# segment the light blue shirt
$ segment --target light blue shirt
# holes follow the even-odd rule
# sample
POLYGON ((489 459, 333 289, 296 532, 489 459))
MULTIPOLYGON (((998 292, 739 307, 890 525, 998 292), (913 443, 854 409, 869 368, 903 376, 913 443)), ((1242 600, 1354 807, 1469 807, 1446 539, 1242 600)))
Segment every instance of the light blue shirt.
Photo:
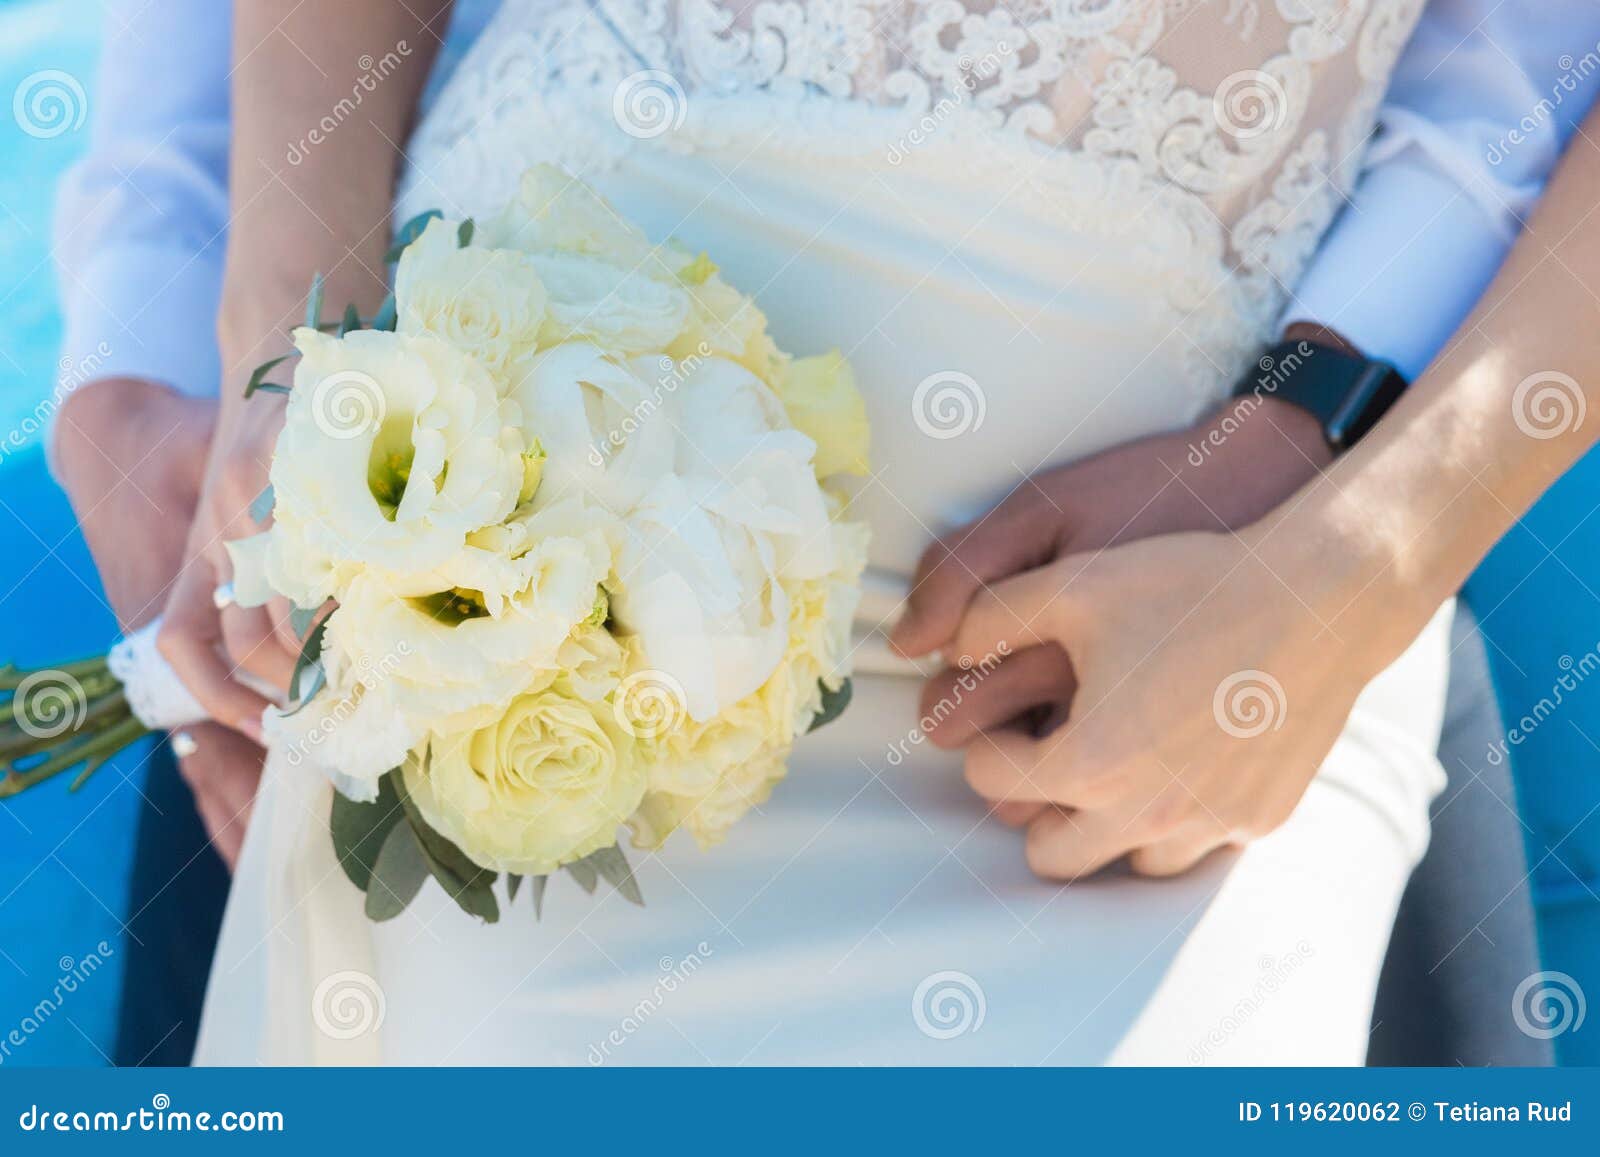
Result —
MULTIPOLYGON (((1380 131, 1351 202, 1333 226, 1297 288, 1283 321, 1312 320, 1338 330, 1367 354, 1391 360, 1414 378, 1443 347, 1485 289, 1600 85, 1600 4, 1593 0, 1432 0, 1400 61, 1380 115, 1380 131)), ((221 283, 228 214, 226 181, 229 128, 230 6, 217 0, 111 0, 89 153, 63 180, 55 230, 66 331, 64 357, 74 364, 93 354, 102 375, 152 378, 193 396, 215 394, 221 369, 213 331, 221 283)), ((483 27, 492 0, 462 0, 457 7, 439 73, 483 27)))

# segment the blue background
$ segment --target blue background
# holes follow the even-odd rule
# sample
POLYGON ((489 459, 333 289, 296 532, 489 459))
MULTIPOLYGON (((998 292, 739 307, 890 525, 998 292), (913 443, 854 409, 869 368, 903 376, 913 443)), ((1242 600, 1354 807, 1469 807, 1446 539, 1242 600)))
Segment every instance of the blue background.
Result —
MULTIPOLYGON (((78 795, 44 789, 0 809, 0 1037, 22 1022, 55 982, 64 957, 78 961, 102 939, 118 944, 126 915, 125 890, 144 749, 107 768, 78 795)), ((82 81, 93 104, 93 64, 101 12, 91 0, 5 0, 0 3, 0 289, 0 430, 11 431, 53 385, 60 335, 50 254, 50 202, 57 177, 86 145, 88 128, 41 140, 23 134, 3 106, 25 76, 40 69, 61 69, 82 81)), ((1467 588, 1490 640, 1495 675, 1508 723, 1533 710, 1566 671, 1600 646, 1600 503, 1596 502, 1600 457, 1593 454, 1556 486, 1489 558, 1467 588)), ((1600 996, 1600 683, 1600 676, 1579 686, 1513 750, 1547 967, 1571 974, 1585 992, 1600 996)), ((103 650, 115 629, 65 501, 46 479, 37 445, 0 463, 0 659, 43 663, 103 650)), ((99 1064, 110 1049, 119 981, 116 956, 2 1063, 99 1064)), ((1600 1064, 1599 1026, 1558 1038, 1564 1062, 1600 1064)))

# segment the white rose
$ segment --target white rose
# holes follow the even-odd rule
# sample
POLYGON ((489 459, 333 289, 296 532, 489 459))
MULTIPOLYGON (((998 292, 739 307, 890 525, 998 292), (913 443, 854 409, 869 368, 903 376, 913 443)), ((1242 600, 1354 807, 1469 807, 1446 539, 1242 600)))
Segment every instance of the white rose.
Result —
POLYGON ((529 169, 521 178, 518 195, 500 214, 478 223, 477 238, 484 245, 536 254, 560 252, 591 256, 630 269, 648 260, 653 248, 641 229, 625 219, 588 185, 553 165, 542 164, 529 169))
POLYGON ((628 354, 663 351, 683 332, 692 307, 688 294, 676 283, 655 279, 647 270, 623 268, 593 257, 560 253, 539 255, 533 259, 548 293, 547 315, 539 341, 545 346, 572 340, 590 340, 610 351, 628 354))
POLYGON ((264 548, 264 565, 275 589, 305 607, 320 604, 355 574, 372 567, 398 577, 434 570, 460 552, 473 532, 501 521, 515 508, 524 481, 524 444, 515 405, 502 403, 486 371, 473 360, 436 338, 357 330, 340 340, 302 328, 294 336, 302 355, 271 469, 276 518, 264 548))
POLYGON ((531 260, 521 252, 477 246, 458 248, 456 223, 434 218, 420 237, 403 252, 396 274, 397 329, 401 334, 422 333, 438 337, 477 360, 503 387, 535 351, 545 316, 546 293, 531 260))

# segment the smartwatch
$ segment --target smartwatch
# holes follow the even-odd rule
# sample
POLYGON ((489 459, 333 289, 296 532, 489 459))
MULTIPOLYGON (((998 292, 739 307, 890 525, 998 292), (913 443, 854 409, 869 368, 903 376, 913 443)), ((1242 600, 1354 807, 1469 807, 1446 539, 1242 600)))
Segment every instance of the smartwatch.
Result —
POLYGON ((1233 396, 1275 397, 1307 411, 1319 421, 1326 442, 1336 454, 1347 450, 1366 434, 1403 393, 1408 382, 1391 363, 1306 340, 1286 340, 1271 347, 1261 356, 1258 376, 1241 382, 1233 396))

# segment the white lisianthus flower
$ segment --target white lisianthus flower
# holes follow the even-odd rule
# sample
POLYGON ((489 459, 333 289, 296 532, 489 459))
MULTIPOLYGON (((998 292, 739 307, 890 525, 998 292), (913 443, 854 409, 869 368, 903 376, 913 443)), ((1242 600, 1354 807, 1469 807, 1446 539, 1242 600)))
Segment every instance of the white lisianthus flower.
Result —
POLYGON ((627 269, 638 267, 650 257, 653 248, 642 231, 621 216, 594 189, 555 166, 541 163, 528 170, 522 177, 517 197, 500 213, 478 224, 476 241, 487 246, 516 249, 527 254, 567 253, 591 257, 627 269))
POLYGON ((341 793, 359 802, 376 799, 380 778, 401 764, 423 735, 398 707, 389 692, 391 675, 409 656, 397 652, 375 661, 368 655, 355 662, 335 649, 325 648, 321 660, 328 685, 303 707, 288 712, 268 711, 263 724, 268 746, 294 768, 308 768, 324 775, 341 793))
POLYGON ((458 223, 435 218, 401 256, 396 275, 397 331, 403 334, 431 334, 477 360, 502 387, 516 376, 517 369, 536 351, 540 331, 545 321, 546 293, 530 258, 515 250, 457 246, 458 223))
POLYGON ((657 263, 675 271, 688 296, 691 308, 685 327, 666 352, 681 361, 716 355, 739 363, 770 385, 776 385, 787 360, 767 333, 767 318, 751 299, 720 277, 716 267, 704 254, 694 257, 670 243, 658 249, 657 263))
POLYGON ((605 603, 601 585, 613 567, 613 527, 603 515, 572 502, 536 512, 527 518, 529 549, 510 563, 523 576, 520 589, 503 592, 495 612, 479 591, 457 587, 414 596, 397 590, 378 571, 359 575, 345 589, 324 635, 324 647, 356 669, 387 665, 394 667, 384 684, 384 694, 419 739, 425 731, 460 727, 480 721, 573 659, 565 647, 574 630, 591 621, 605 603), (404 653, 405 661, 393 666, 390 655, 404 653))
POLYGON ((429 742, 426 761, 408 760, 404 771, 407 790, 429 825, 455 843, 470 859, 491 870, 541 876, 616 842, 616 832, 637 807, 646 787, 646 774, 631 733, 617 723, 611 702, 585 698, 563 679, 544 689, 518 697, 496 718, 476 728, 434 737, 429 742))
POLYGON ((247 558, 261 565, 273 589, 306 607, 338 595, 343 584, 368 569, 385 571, 396 590, 419 595, 403 578, 435 570, 460 552, 473 532, 502 521, 516 506, 524 480, 524 442, 515 405, 501 401, 487 372, 473 360, 435 337, 358 330, 338 339, 300 328, 294 338, 302 354, 270 473, 275 495, 274 523, 264 548, 247 549, 247 558))
POLYGON ((673 469, 645 493, 623 518, 628 533, 618 560, 613 606, 619 629, 637 635, 650 664, 670 674, 683 686, 690 716, 703 722, 756 690, 768 679, 785 653, 790 613, 787 585, 829 573, 834 565, 827 507, 812 470, 813 441, 788 427, 781 405, 769 389, 743 367, 710 358, 694 367, 655 418, 676 434, 673 469))
POLYGON ((591 341, 612 352, 626 355, 666 350, 684 329, 691 310, 691 299, 681 286, 652 277, 645 269, 614 266, 596 258, 558 253, 537 256, 534 261, 548 293, 547 316, 539 341, 546 346, 574 340, 591 341))

